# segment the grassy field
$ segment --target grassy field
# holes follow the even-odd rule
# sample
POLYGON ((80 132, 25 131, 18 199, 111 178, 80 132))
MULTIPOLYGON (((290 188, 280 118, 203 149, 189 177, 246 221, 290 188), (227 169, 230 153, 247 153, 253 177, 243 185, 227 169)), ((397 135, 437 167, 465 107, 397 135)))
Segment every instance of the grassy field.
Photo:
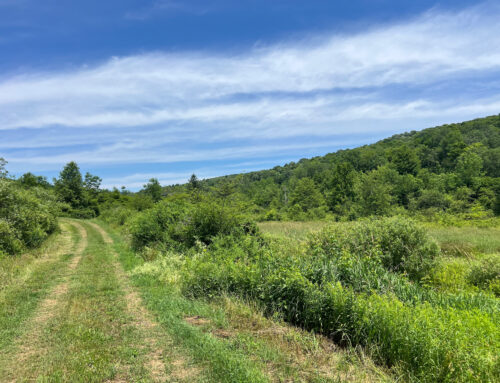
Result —
MULTIPOLYGON (((457 227, 429 225, 427 229, 430 235, 438 242, 445 253, 448 253, 467 256, 470 253, 476 253, 488 254, 500 252, 500 227, 491 227, 485 228, 481 227, 469 226, 457 227)), ((295 222, 291 221, 269 221, 267 222, 260 222, 258 225, 262 232, 271 235, 289 239, 305 240, 309 234, 318 231, 328 225, 328 222, 322 221, 295 222)))
MULTIPOLYGON (((471 282, 471 270, 478 269, 480 274, 495 268, 484 262, 498 262, 500 230, 496 228, 454 227, 428 227, 429 234, 441 245, 442 251, 426 280, 429 289, 441 295, 429 295, 427 304, 406 305, 397 300, 375 295, 352 295, 352 291, 332 286, 328 293, 342 305, 351 304, 371 321, 364 324, 370 332, 392 328, 387 344, 379 343, 377 347, 339 347, 331 338, 293 326, 278 312, 266 311, 266 306, 237 295, 215 294, 206 299, 186 294, 185 272, 196 272, 181 253, 153 256, 149 262, 132 251, 122 235, 102 222, 70 220, 61 220, 61 232, 53 235, 42 248, 19 257, 0 258, 0 381, 85 382, 385 382, 409 380, 405 369, 397 363, 391 369, 381 359, 400 342, 404 350, 408 330, 422 332, 418 339, 429 343, 436 325, 448 325, 463 342, 469 342, 467 332, 460 335, 463 326, 481 319, 486 335, 498 318, 498 303, 492 295, 484 295, 485 286, 471 282), (478 309, 470 312, 460 306, 462 301, 467 305, 477 305, 478 309), (414 322, 406 322, 405 318, 416 318, 414 322)), ((277 262, 287 261, 287 256, 300 257, 305 238, 326 226, 324 222, 266 222, 259 225, 262 232, 276 240, 273 245, 277 262)), ((273 294, 287 293, 276 279, 273 294)), ((353 317, 346 322, 355 325, 359 319, 353 317)), ((291 279, 289 288, 299 289, 291 279)), ((300 297, 300 290, 294 290, 294 296, 300 297)), ((220 278, 214 274, 209 278, 220 278)))
POLYGON ((359 350, 341 349, 328 339, 288 325, 278 318, 266 318, 260 309, 251 303, 227 297, 209 301, 189 299, 183 296, 174 282, 176 278, 174 270, 167 274, 164 267, 158 269, 155 262, 146 262, 131 251, 121 236, 102 224, 88 221, 63 220, 61 233, 55 235, 39 250, 19 257, 0 259, 1 284, 0 292, 0 381, 79 382, 310 382, 390 382, 395 378, 359 350))

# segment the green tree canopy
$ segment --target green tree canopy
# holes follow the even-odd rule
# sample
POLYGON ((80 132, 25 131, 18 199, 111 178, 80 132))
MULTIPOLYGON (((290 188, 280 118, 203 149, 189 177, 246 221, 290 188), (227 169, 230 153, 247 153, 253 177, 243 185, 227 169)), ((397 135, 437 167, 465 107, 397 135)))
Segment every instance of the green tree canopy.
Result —
POLYGON ((34 187, 38 186, 45 187, 49 187, 50 185, 46 178, 46 177, 41 176, 37 176, 30 172, 28 172, 24 174, 16 181, 18 182, 22 185, 26 187, 34 187))
POLYGON ((389 153, 389 157, 391 162, 394 166, 398 173, 403 175, 407 174, 416 175, 420 167, 420 161, 415 150, 411 148, 406 145, 402 145, 394 149, 389 153))
POLYGON ((59 176, 59 179, 54 180, 55 190, 57 195, 62 201, 70 204, 74 209, 82 206, 84 202, 83 182, 79 167, 76 163, 72 161, 65 165, 59 176))
POLYGON ((328 205, 331 210, 335 210, 337 206, 343 203, 347 200, 353 198, 354 194, 354 187, 356 176, 356 172, 353 166, 348 162, 344 161, 336 165, 333 170, 328 189, 326 193, 328 205))
POLYGON ((88 172, 85 175, 85 180, 84 178, 83 184, 84 188, 89 192, 94 195, 98 193, 100 189, 100 187, 102 180, 100 177, 93 175, 88 172))
POLYGON ((476 177, 480 177, 482 174, 483 161, 481 157, 478 153, 480 146, 476 144, 470 146, 465 149, 463 153, 459 156, 456 169, 459 176, 463 184, 467 186, 472 186, 473 182, 476 177))
POLYGON ((144 185, 144 187, 142 191, 147 195, 149 195, 154 202, 157 202, 161 200, 162 194, 162 188, 157 178, 151 178, 148 183, 144 185))
POLYGON ((5 178, 7 176, 8 172, 6 169, 6 165, 8 162, 2 157, 0 157, 0 178, 5 178))
POLYGON ((319 207, 324 205, 324 199, 322 195, 311 178, 306 177, 299 180, 296 185, 291 195, 290 201, 291 205, 298 205, 304 212, 310 209, 319 207))
POLYGON ((196 190, 200 188, 201 186, 200 182, 198 178, 195 174, 192 174, 188 181, 189 187, 192 190, 196 190))
POLYGON ((387 183, 381 178, 379 172, 376 170, 365 174, 362 176, 356 186, 356 193, 358 200, 358 207, 360 215, 364 216, 377 215, 384 215, 388 213, 390 209, 392 201, 391 189, 387 183))

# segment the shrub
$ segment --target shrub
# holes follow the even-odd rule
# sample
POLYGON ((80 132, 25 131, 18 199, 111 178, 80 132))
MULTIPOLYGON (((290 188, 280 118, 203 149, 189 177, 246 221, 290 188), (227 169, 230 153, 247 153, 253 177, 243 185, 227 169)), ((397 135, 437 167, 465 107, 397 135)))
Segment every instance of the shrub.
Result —
POLYGON ((176 240, 180 239, 180 228, 181 220, 185 215, 187 208, 185 203, 177 201, 173 202, 169 201, 163 201, 158 203, 152 208, 138 214, 132 219, 129 225, 129 231, 131 235, 132 245, 135 249, 140 249, 147 246, 162 244, 173 244, 176 240))
POLYGON ((125 225, 126 223, 136 212, 135 210, 128 208, 124 206, 118 205, 119 206, 114 206, 103 211, 100 216, 101 219, 108 223, 116 225, 121 226, 125 225))
POLYGON ((47 190, 40 188, 35 188, 27 190, 10 181, 0 180, 0 251, 9 254, 16 254, 27 248, 39 246, 47 237, 51 233, 57 229, 57 221, 56 217, 59 205, 57 204, 54 196, 47 190))
POLYGON ((4 219, 0 217, 0 251, 9 254, 16 254, 21 252, 23 248, 23 244, 18 237, 19 237, 19 233, 4 219))
POLYGON ((421 210, 426 209, 430 209, 432 208, 440 210, 445 210, 449 208, 451 204, 452 200, 450 197, 437 190, 431 190, 424 190, 421 195, 418 199, 416 203, 416 207, 421 210))
POLYGON ((236 212, 214 203, 200 203, 191 211, 187 218, 183 231, 184 241, 189 246, 193 246, 198 240, 205 244, 209 244, 215 236, 222 235, 227 235, 242 227, 243 222, 236 212))
POLYGON ((392 217, 376 220, 366 220, 349 225, 334 224, 311 236, 309 246, 313 252, 324 252, 332 256, 336 256, 343 251, 356 255, 361 255, 380 259, 385 268, 393 272, 406 273, 412 280, 420 280, 431 269, 434 259, 439 253, 439 248, 436 243, 429 238, 423 228, 419 226, 412 220, 402 217, 392 217))
POLYGON ((198 242, 208 246, 216 236, 235 234, 241 235, 249 233, 254 234, 258 231, 256 224, 242 216, 232 209, 213 203, 201 202, 194 206, 181 201, 162 201, 152 208, 138 214, 128 225, 132 240, 132 245, 136 250, 146 246, 162 245, 182 249, 192 247, 198 242))
POLYGON ((468 282, 483 289, 490 290, 496 295, 499 296, 500 294, 500 255, 491 255, 482 259, 480 263, 472 267, 467 277, 468 282))

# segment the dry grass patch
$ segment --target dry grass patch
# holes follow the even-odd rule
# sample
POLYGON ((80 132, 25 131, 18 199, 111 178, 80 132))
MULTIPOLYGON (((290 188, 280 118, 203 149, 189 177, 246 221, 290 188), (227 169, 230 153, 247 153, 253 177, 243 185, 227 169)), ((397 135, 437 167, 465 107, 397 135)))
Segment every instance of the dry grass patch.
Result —
POLYGON ((233 299, 225 298, 215 304, 222 307, 225 313, 227 321, 227 329, 215 329, 213 333, 226 334, 242 347, 246 348, 253 358, 262 360, 271 381, 332 382, 388 382, 393 380, 388 372, 375 365, 373 361, 360 350, 345 350, 340 348, 327 338, 285 324, 279 321, 266 318, 257 308, 233 299))

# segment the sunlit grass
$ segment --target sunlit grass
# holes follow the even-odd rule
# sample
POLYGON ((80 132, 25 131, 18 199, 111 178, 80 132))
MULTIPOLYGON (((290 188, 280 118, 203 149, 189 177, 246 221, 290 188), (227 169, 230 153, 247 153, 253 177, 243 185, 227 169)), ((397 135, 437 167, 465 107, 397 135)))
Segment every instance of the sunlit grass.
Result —
POLYGON ((444 227, 440 228, 432 227, 428 229, 429 234, 439 243, 444 253, 449 255, 466 256, 480 253, 485 254, 500 253, 500 228, 457 227, 444 227))
POLYGON ((307 235, 312 232, 318 231, 329 223, 322 221, 294 222, 296 221, 270 221, 268 222, 262 222, 258 224, 260 229, 265 233, 275 236, 290 238, 297 240, 301 240, 306 239, 307 235))

